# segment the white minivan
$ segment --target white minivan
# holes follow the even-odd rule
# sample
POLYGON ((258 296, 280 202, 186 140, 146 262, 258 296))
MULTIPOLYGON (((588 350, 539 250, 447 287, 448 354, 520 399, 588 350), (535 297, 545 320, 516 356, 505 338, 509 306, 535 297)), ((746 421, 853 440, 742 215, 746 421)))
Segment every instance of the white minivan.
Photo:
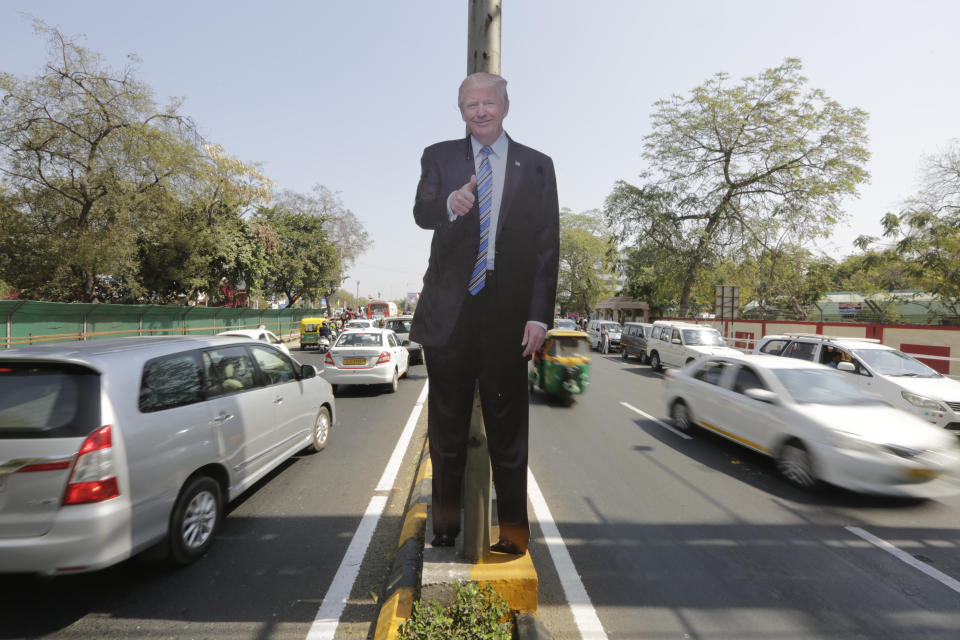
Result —
POLYGON ((741 355, 738 350, 727 347, 719 331, 709 326, 691 323, 667 321, 655 321, 646 349, 651 368, 657 371, 661 370, 664 365, 678 368, 705 356, 741 355))
POLYGON ((960 435, 960 382, 943 375, 916 359, 875 339, 857 338, 800 333, 764 336, 755 348, 755 353, 796 358, 821 363, 850 373, 854 382, 864 390, 890 403, 960 435))
POLYGON ((0 573, 66 574, 98 570, 119 562, 155 544, 177 565, 200 559, 213 542, 229 503, 298 451, 324 449, 335 416, 332 389, 312 365, 303 365, 269 344, 228 336, 180 336, 176 337, 138 337, 40 345, 0 351, 0 573))

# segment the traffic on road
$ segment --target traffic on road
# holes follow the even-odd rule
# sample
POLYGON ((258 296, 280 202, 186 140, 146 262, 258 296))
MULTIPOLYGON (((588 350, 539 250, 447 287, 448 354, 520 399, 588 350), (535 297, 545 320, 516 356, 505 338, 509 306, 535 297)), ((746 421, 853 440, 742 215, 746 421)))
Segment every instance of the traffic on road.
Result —
MULTIPOLYGON (((0 601, 0 637, 369 637, 426 426, 406 416, 424 403, 426 371, 410 357, 410 342, 389 329, 361 326, 339 334, 328 352, 298 352, 294 359, 255 336, 94 341, 69 347, 34 347, 0 354, 0 464, 0 588, 11 596, 0 601), (92 560, 63 559, 63 545, 45 545, 63 530, 101 555, 92 560), (33 502, 48 495, 51 533, 22 531, 33 502), (27 439, 47 447, 41 452, 24 450, 27 439)), ((590 637, 794 637, 953 638, 960 625, 960 537, 960 449, 949 422, 871 394, 853 381, 857 368, 821 365, 827 349, 844 346, 820 340, 812 358, 781 357, 795 336, 786 336, 775 356, 771 340, 758 340, 760 354, 746 355, 679 325, 646 334, 626 324, 613 342, 609 327, 592 346, 589 333, 563 330, 540 357, 566 376, 575 357, 577 393, 547 393, 531 378, 530 508, 533 533, 530 550, 540 577, 540 616, 558 639, 590 637), (630 339, 642 334, 647 348, 667 342, 693 356, 655 360, 630 339)), ((848 345, 840 361, 878 367, 864 345, 848 345)), ((940 392, 937 409, 951 409, 948 392, 940 392)))

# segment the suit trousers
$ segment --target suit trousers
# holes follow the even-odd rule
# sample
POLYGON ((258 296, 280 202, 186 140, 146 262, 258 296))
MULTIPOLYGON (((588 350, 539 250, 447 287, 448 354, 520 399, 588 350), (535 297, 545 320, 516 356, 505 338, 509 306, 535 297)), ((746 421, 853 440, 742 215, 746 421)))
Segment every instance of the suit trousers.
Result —
POLYGON ((468 434, 475 384, 479 383, 480 398, 491 462, 501 540, 511 542, 525 550, 530 536, 527 509, 527 479, 529 415, 526 359, 522 355, 522 335, 504 337, 497 311, 502 308, 497 293, 497 271, 488 271, 485 287, 475 297, 467 293, 450 340, 441 347, 425 347, 426 364, 429 382, 428 415, 428 437, 433 470, 432 489, 432 513, 434 534, 458 535, 460 528, 461 496, 466 458, 468 434))

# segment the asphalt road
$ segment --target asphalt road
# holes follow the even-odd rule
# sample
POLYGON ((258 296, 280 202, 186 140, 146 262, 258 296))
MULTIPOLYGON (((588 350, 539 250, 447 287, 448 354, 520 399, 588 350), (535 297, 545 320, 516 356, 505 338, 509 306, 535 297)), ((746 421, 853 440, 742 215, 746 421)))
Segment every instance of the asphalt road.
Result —
MULTIPOLYGON (((570 408, 551 403, 539 394, 531 400, 531 467, 608 638, 641 639, 684 638, 703 640, 826 638, 953 639, 960 637, 960 594, 847 529, 854 526, 889 543, 954 580, 960 580, 960 497, 937 501, 916 501, 864 496, 836 489, 813 495, 790 487, 778 476, 770 460, 698 429, 688 441, 621 404, 626 403, 666 422, 662 396, 663 378, 635 360, 595 354, 592 387, 570 408)), ((580 638, 540 532, 534 529, 533 555, 540 577, 540 615, 558 639, 580 638)))
MULTIPOLYGON (((949 580, 960 580, 960 497, 937 501, 908 501, 864 496, 836 489, 812 495, 792 488, 779 477, 768 459, 700 430, 686 440, 622 403, 663 420, 662 377, 636 362, 595 354, 592 387, 569 408, 537 394, 531 399, 531 468, 607 637, 624 639, 771 640, 810 638, 954 639, 960 634, 960 593, 854 533, 850 526, 891 544, 949 580)), ((234 503, 211 552, 197 564, 176 570, 140 557, 101 572, 42 581, 20 576, 0 577, 0 638, 305 638, 425 380, 424 366, 414 366, 396 395, 365 388, 348 389, 337 397, 338 419, 325 452, 293 458, 234 503)), ((416 432, 340 622, 337 639, 369 638, 377 599, 399 531, 405 502, 424 435, 416 432)), ((534 518, 531 550, 540 578, 540 616, 558 640, 581 638, 538 522, 534 518)), ((294 352, 303 361, 321 365, 321 356, 294 352)))
MULTIPOLYGON (((0 638, 197 638, 304 639, 343 557, 425 381, 425 367, 413 366, 396 394, 365 387, 347 388, 336 398, 337 420, 325 451, 315 454, 302 454, 287 462, 232 504, 217 539, 207 556, 189 567, 176 569, 139 557, 100 572, 41 580, 23 576, 0 576, 0 638)), ((377 612, 376 597, 389 566, 390 556, 398 538, 408 492, 425 433, 414 436, 346 608, 336 638, 367 638, 377 612)), ((294 351, 299 360, 322 367, 322 355, 294 351)))

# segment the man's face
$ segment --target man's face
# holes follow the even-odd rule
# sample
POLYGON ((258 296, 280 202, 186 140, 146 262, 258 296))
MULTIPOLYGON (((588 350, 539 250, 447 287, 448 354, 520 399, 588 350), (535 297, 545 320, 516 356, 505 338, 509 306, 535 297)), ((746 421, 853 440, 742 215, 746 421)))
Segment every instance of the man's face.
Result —
POLYGON ((495 87, 487 88, 473 88, 466 91, 463 97, 461 109, 462 118, 467 124, 472 134, 481 144, 486 145, 493 144, 503 131, 502 123, 508 111, 508 106, 502 102, 499 93, 495 87))

